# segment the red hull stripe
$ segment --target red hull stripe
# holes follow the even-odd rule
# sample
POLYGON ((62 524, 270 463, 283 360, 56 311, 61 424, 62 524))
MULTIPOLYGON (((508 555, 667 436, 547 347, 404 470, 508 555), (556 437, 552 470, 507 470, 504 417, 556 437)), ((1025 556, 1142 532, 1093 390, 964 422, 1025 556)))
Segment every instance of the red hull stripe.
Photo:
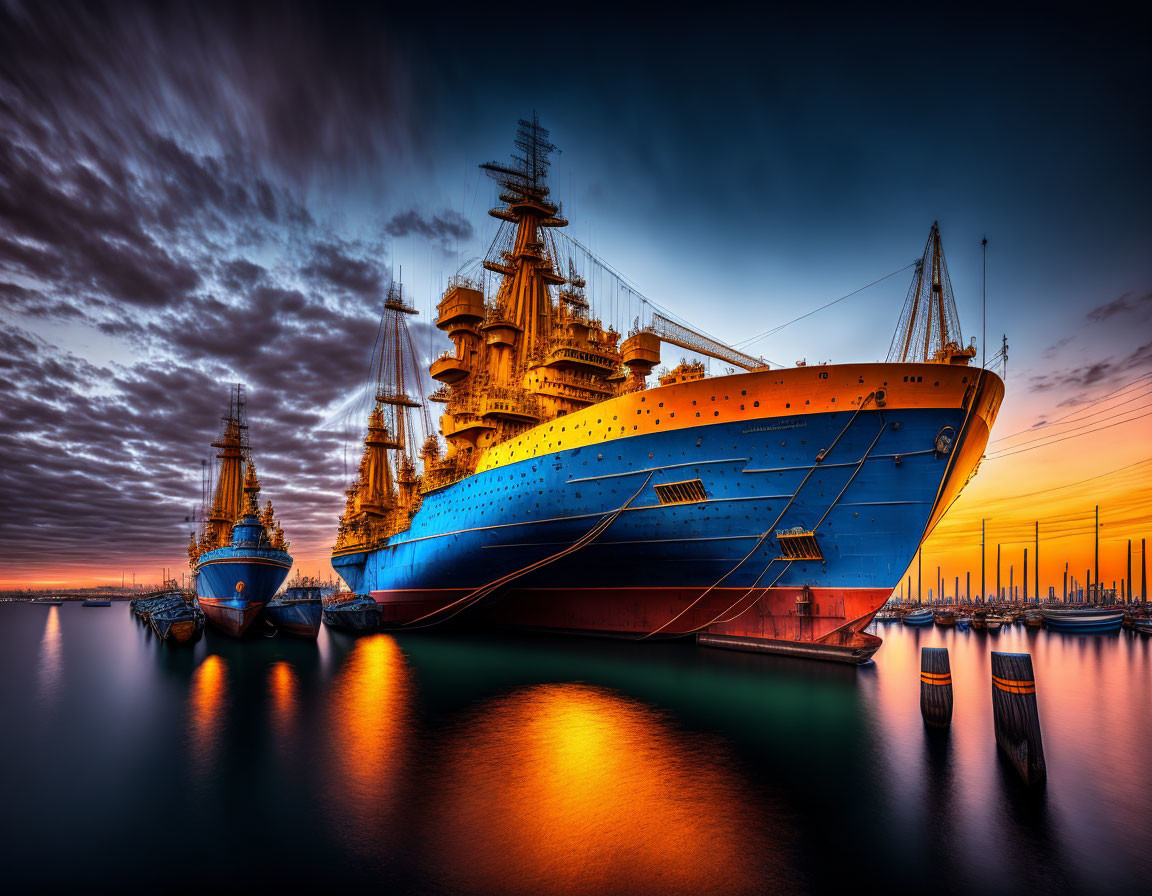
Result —
MULTIPOLYGON (((661 634, 670 635, 690 634, 705 625, 711 633, 755 639, 806 641, 837 639, 841 632, 847 640, 860 631, 890 595, 890 589, 810 589, 810 603, 798 602, 804 592, 797 588, 746 589, 718 587, 661 634)), ((701 595, 701 588, 629 588, 550 588, 512 589, 490 602, 483 602, 467 614, 490 621, 524 627, 598 633, 621 633, 646 634, 667 623, 701 595)), ((412 589, 372 591, 371 596, 381 607, 385 624, 401 625, 463 598, 471 589, 412 589)))

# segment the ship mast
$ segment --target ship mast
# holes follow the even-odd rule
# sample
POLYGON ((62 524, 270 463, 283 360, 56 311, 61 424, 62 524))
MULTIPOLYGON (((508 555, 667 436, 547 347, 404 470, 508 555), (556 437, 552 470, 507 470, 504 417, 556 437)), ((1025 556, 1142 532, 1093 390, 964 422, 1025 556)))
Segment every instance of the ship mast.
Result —
MULTIPOLYGON (((569 257, 566 275, 561 274, 553 230, 567 225, 547 186, 549 155, 556 148, 536 117, 520 121, 510 164, 491 162, 479 166, 499 183, 501 205, 488 213, 502 225, 481 267, 499 278, 493 293, 486 297, 484 284, 459 274, 453 277, 438 306, 437 327, 447 334, 454 348, 432 362, 429 373, 444 386, 431 397, 448 405, 440 426, 448 445, 447 458, 426 470, 424 488, 438 487, 472 471, 485 450, 540 423, 617 395, 624 387, 625 374, 616 330, 607 329, 591 315, 583 278, 569 257)), ((636 375, 627 388, 643 387, 643 376, 636 375)))
POLYGON ((222 430, 219 438, 210 444, 217 449, 218 471, 216 487, 209 515, 206 522, 205 537, 209 549, 226 545, 231 539, 233 525, 240 516, 244 507, 243 467, 247 450, 247 430, 244 389, 242 385, 236 384, 229 397, 229 411, 222 419, 222 430))
POLYGON ((420 503, 419 490, 421 479, 415 461, 418 455, 426 466, 439 460, 439 442, 431 432, 431 422, 419 380, 414 344, 406 320, 418 311, 403 300, 402 283, 398 279, 390 283, 379 328, 372 410, 369 414, 366 435, 356 481, 346 492, 346 505, 337 536, 337 549, 374 543, 406 527, 420 503), (412 417, 416 409, 423 442, 418 447, 412 417), (394 459, 389 457, 389 452, 397 452, 394 459), (409 393, 414 387, 417 398, 409 393))
POLYGON ((516 227, 511 249, 483 262, 484 268, 503 277, 492 309, 493 313, 482 329, 495 333, 497 338, 508 341, 497 343, 501 350, 494 372, 496 384, 508 384, 529 358, 540 353, 551 332, 554 307, 547 287, 562 285, 567 280, 554 270, 551 258, 545 253, 541 229, 566 226, 568 222, 559 215, 560 207, 548 199, 550 192, 546 182, 550 154, 556 148, 534 114, 532 121, 521 120, 515 145, 521 154, 513 154, 511 166, 491 162, 480 165, 502 188, 499 198, 507 206, 492 209, 489 214, 516 227))
POLYGON ((222 418, 221 435, 211 445, 218 450, 216 483, 210 508, 205 516, 199 540, 191 533, 188 549, 190 562, 194 566, 199 556, 205 552, 230 545, 234 525, 245 516, 258 516, 265 530, 265 538, 272 547, 283 549, 287 545, 270 500, 261 514, 259 506, 260 485, 249 445, 244 386, 237 383, 230 391, 228 413, 222 418))
POLYGON ((964 346, 955 300, 942 247, 938 224, 934 221, 922 257, 918 260, 903 310, 887 356, 888 362, 906 362, 968 364, 975 355, 975 344, 964 346))

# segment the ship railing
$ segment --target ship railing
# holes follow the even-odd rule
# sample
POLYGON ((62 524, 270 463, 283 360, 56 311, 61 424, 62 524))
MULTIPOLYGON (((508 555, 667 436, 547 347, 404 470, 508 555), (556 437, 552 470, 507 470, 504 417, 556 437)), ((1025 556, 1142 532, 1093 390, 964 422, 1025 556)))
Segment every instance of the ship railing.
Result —
POLYGON ((478 291, 482 291, 482 284, 478 281, 463 275, 459 274, 451 276, 448 282, 449 288, 456 287, 471 289, 478 291))

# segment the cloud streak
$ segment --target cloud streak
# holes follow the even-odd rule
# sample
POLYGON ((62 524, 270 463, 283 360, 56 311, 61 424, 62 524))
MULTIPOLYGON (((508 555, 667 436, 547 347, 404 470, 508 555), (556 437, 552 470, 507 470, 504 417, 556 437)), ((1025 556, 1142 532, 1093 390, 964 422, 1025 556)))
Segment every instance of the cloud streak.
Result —
MULTIPOLYGON (((270 18, 244 6, 199 7, 0 4, 0 107, 6 139, 0 142, 0 295, 7 326, 0 328, 0 483, 6 506, 0 518, 0 579, 26 579, 168 565, 183 558, 188 529, 184 521, 199 498, 200 463, 218 429, 230 381, 247 383, 252 444, 267 496, 275 502, 297 553, 315 571, 331 542, 343 500, 345 446, 360 437, 359 396, 391 271, 383 243, 364 240, 347 221, 326 222, 306 198, 319 180, 404 157, 422 139, 417 131, 388 126, 412 99, 377 26, 366 37, 360 11, 308 25, 296 7, 270 18), (64 324, 117 359, 100 365, 63 346, 56 333, 64 324)), ((414 222, 414 235, 437 242, 466 226, 448 214, 414 222)), ((440 349, 440 335, 417 323, 417 344, 440 349)))

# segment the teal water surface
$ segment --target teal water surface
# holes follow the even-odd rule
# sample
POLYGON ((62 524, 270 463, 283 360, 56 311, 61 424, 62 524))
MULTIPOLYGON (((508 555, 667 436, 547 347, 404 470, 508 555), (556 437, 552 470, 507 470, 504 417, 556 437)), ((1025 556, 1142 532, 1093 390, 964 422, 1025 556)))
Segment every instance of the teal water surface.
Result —
POLYGON ((672 893, 815 892, 868 885, 901 891, 1132 891, 1152 878, 1152 640, 1129 634, 1077 636, 1014 627, 1000 635, 886 626, 874 663, 858 668, 714 650, 683 643, 648 643, 469 632, 431 632, 357 638, 323 630, 317 643, 258 637, 236 642, 211 631, 189 648, 165 647, 131 617, 126 604, 95 608, 1 604, 2 880, 17 887, 167 888, 369 886, 393 893, 672 893), (1024 789, 997 755, 992 730, 988 653, 996 648, 1033 654, 1049 781, 1038 793, 1024 789), (949 646, 957 701, 953 727, 942 736, 924 729, 919 712, 919 649, 923 646, 949 646))

